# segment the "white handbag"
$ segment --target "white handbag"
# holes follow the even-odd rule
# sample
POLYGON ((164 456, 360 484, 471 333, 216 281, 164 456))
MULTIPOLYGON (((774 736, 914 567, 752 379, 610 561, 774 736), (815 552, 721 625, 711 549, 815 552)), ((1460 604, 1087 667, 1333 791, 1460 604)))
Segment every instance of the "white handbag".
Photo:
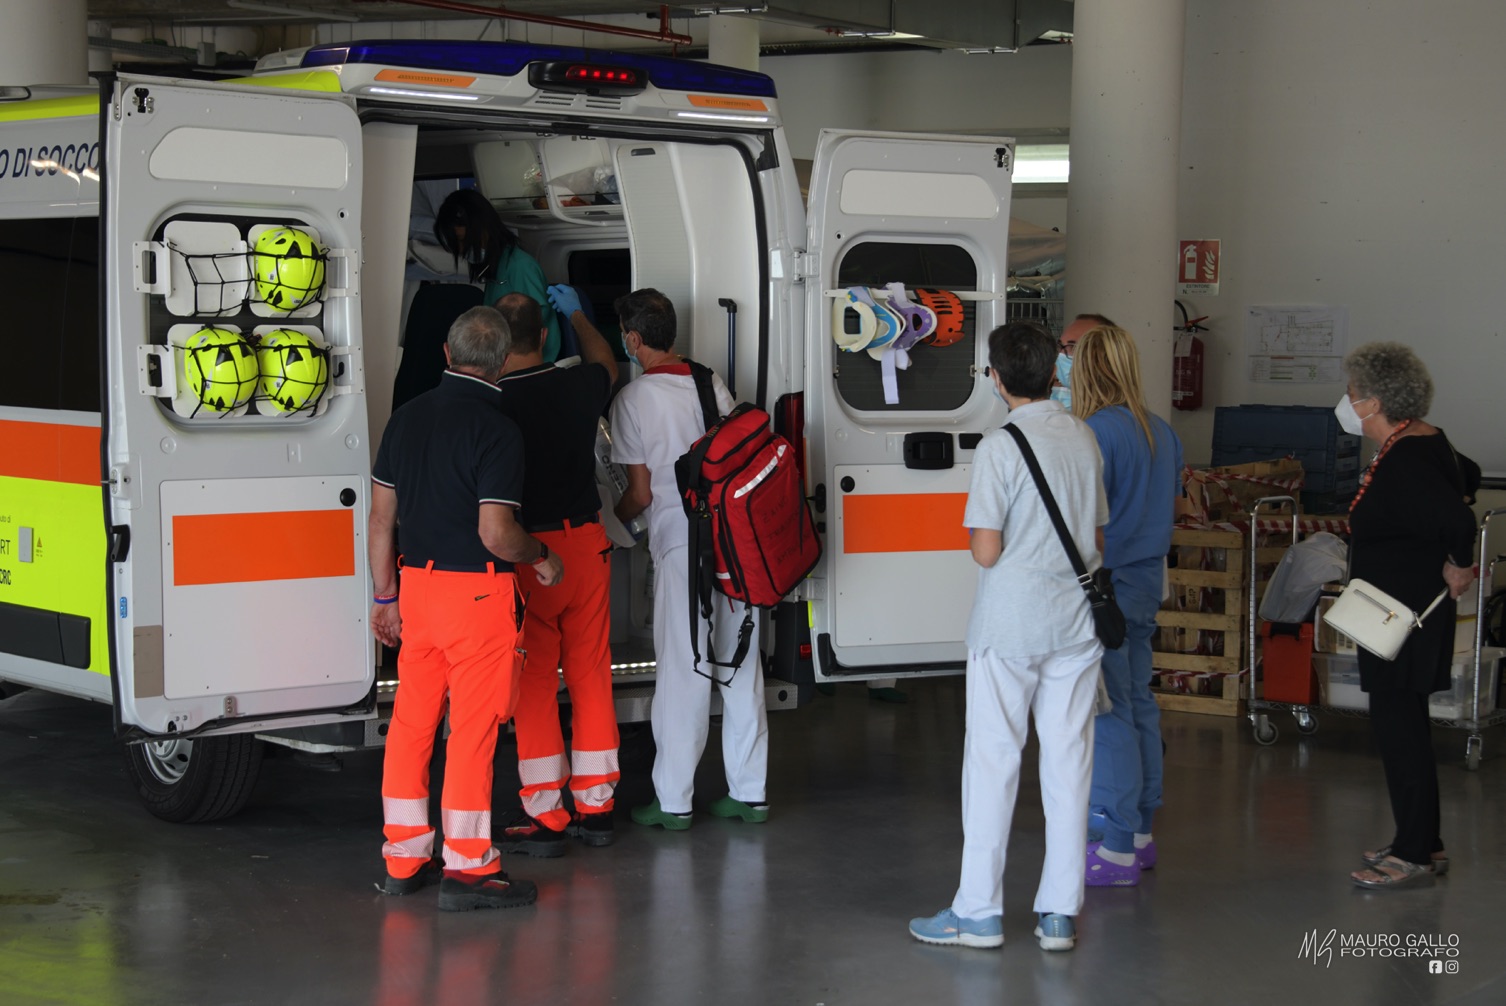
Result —
POLYGON ((1421 626, 1422 622, 1448 595, 1448 588, 1444 589, 1420 616, 1401 602, 1363 579, 1355 578, 1350 580, 1341 594, 1323 615, 1324 621, 1349 637, 1358 645, 1385 660, 1393 660, 1413 629, 1421 626))

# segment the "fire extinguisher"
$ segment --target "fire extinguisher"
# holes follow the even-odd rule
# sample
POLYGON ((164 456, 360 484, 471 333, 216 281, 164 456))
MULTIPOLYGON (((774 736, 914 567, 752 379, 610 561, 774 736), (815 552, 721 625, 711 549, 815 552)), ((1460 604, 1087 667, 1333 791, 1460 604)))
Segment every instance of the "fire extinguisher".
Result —
POLYGON ((1179 301, 1175 301, 1183 323, 1175 329, 1172 396, 1173 407, 1180 410, 1193 410, 1202 407, 1203 387, 1203 341, 1194 334, 1208 329, 1199 323, 1207 320, 1208 315, 1191 320, 1184 305, 1179 301))

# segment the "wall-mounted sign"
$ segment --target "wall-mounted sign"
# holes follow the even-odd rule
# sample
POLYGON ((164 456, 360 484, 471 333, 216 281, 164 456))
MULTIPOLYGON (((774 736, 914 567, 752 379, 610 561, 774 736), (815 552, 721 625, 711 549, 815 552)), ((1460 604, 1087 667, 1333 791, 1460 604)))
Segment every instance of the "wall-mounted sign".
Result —
POLYGON ((1219 290, 1221 264, 1220 239, 1180 240, 1178 261, 1177 295, 1217 295, 1219 290))

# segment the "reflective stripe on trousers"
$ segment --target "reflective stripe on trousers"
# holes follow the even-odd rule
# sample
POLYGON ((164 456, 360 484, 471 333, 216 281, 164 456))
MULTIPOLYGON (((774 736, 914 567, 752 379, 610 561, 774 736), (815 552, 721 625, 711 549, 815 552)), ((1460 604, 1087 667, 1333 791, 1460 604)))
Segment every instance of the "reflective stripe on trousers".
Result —
POLYGON ((562 802, 562 790, 569 784, 578 810, 586 812, 611 811, 618 774, 616 753, 619 742, 612 686, 608 636, 610 627, 610 542, 601 523, 536 533, 570 570, 556 587, 540 588, 530 566, 519 571, 520 583, 529 596, 522 647, 527 652, 514 716, 523 786, 520 794, 527 813, 552 828, 564 829, 569 819, 562 802), (572 783, 560 721, 558 695, 561 673, 570 697, 572 745, 577 778, 572 783), (583 753, 592 756, 585 777, 580 779, 583 753))
POLYGON ((491 844, 490 811, 497 726, 512 702, 516 679, 515 579, 512 573, 454 573, 406 566, 402 571, 403 641, 398 660, 398 688, 384 756, 383 791, 388 872, 394 876, 411 876, 430 855, 414 856, 424 846, 413 840, 427 834, 432 849, 432 832, 427 821, 430 765, 435 735, 448 703, 450 732, 446 745, 446 766, 442 802, 445 868, 478 873, 497 872, 497 853, 491 844))

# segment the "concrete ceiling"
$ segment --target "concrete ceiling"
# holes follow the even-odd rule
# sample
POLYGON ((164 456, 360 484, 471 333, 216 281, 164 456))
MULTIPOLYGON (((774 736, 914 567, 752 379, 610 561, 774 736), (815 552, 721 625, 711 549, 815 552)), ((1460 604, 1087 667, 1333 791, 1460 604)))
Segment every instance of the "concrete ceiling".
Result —
MULTIPOLYGON (((765 44, 868 47, 900 44, 939 48, 1010 49, 1029 43, 1050 32, 1071 32, 1071 0, 770 0, 744 3, 691 0, 668 6, 671 31, 704 40, 704 15, 716 11, 762 20, 765 44)), ((115 28, 147 28, 159 35, 168 27, 345 24, 359 38, 360 25, 408 21, 478 20, 477 13, 444 10, 388 0, 87 0, 89 18, 115 28)), ((594 21, 651 31, 658 30, 661 4, 628 0, 510 0, 504 5, 509 12, 594 21)), ((652 42, 593 34, 591 45, 639 48, 652 42)), ((499 0, 469 0, 472 6, 501 10, 499 0)))

